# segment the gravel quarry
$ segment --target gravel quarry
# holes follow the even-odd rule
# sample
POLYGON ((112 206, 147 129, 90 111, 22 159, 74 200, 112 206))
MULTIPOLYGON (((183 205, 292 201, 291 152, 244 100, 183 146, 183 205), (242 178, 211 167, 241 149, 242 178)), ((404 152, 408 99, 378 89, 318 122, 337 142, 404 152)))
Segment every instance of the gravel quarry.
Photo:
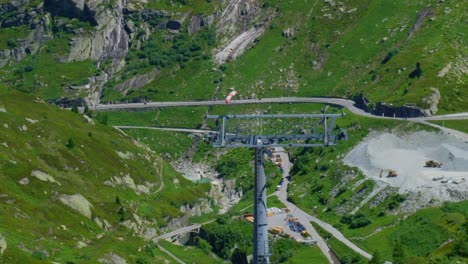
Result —
POLYGON ((376 181, 380 187, 387 185, 399 188, 399 193, 417 194, 419 202, 423 204, 447 201, 460 201, 468 199, 468 143, 451 136, 434 132, 421 131, 409 134, 379 133, 374 133, 370 135, 347 154, 344 161, 348 166, 357 167, 368 177, 376 181), (426 167, 426 162, 431 161, 441 162, 441 167, 426 167))

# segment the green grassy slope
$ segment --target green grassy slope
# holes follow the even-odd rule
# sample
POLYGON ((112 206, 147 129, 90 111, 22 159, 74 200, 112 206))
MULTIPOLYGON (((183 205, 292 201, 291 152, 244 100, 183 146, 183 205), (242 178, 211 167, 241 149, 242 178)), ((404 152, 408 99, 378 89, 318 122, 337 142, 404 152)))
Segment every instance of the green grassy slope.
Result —
POLYGON ((44 103, 41 99, 17 92, 11 92, 2 86, 0 93, 0 143, 0 178, 2 182, 0 189, 0 232, 6 239, 8 247, 0 259, 2 263, 28 263, 43 260, 64 262, 68 261, 79 262, 89 260, 93 262, 110 252, 114 252, 133 264, 138 260, 164 261, 169 258, 135 234, 153 228, 157 234, 160 228, 166 226, 168 221, 183 214, 178 208, 187 205, 194 206, 200 198, 205 198, 211 187, 206 184, 194 184, 184 179, 156 154, 145 148, 136 144, 127 136, 112 128, 99 124, 91 125, 80 115, 44 103), (87 217, 59 202, 63 195, 81 194, 92 206, 87 217), (53 177, 54 182, 40 180, 32 175, 34 171, 39 171, 53 177), (123 226, 132 223, 136 225, 137 232, 123 226), (80 249, 76 248, 79 241, 88 244, 80 249), (129 175, 124 182, 119 182, 125 175, 129 175), (22 179, 28 184, 19 184, 22 179), (97 224, 106 222, 103 227, 97 224), (147 247, 141 252, 137 249, 147 247))
POLYGON ((441 92, 440 112, 453 112, 465 109, 467 95, 463 88, 466 84, 466 61, 459 55, 467 52, 466 40, 461 32, 466 31, 463 15, 467 7, 465 3, 451 2, 437 3, 427 0, 418 2, 406 1, 360 1, 354 0, 332 4, 322 1, 263 1, 263 9, 273 8, 276 10, 274 19, 265 33, 252 48, 236 60, 228 63, 217 70, 208 62, 188 62, 183 69, 174 68, 163 74, 145 89, 158 89, 158 95, 146 94, 155 100, 210 99, 216 85, 222 81, 221 95, 227 94, 227 87, 235 87, 242 97, 256 96, 265 97, 298 95, 303 96, 333 96, 348 97, 361 93, 370 98, 372 102, 382 101, 398 105, 410 103, 423 107, 428 107, 421 99, 432 94, 431 88, 437 88, 441 92), (418 15, 426 7, 432 15, 420 20, 418 30, 414 30, 418 15), (410 78, 409 74, 416 68, 416 63, 421 63, 422 75, 418 78, 410 78), (445 76, 439 78, 437 73, 450 63, 452 67, 445 76), (281 33, 287 29, 293 29, 294 35, 288 38, 281 33))
POLYGON ((466 213, 468 204, 466 201, 458 203, 448 204, 440 208, 432 208, 420 210, 406 219, 394 225, 390 226, 362 241, 356 239, 356 243, 369 252, 379 251, 385 259, 391 260, 393 248, 397 242, 401 243, 405 249, 408 257, 412 256, 416 258, 413 263, 428 263, 419 257, 431 256, 438 257, 451 256, 453 262, 459 261, 463 262, 467 260, 461 256, 456 256, 453 251, 455 246, 460 239, 458 233, 463 231, 462 225, 468 220, 466 213))

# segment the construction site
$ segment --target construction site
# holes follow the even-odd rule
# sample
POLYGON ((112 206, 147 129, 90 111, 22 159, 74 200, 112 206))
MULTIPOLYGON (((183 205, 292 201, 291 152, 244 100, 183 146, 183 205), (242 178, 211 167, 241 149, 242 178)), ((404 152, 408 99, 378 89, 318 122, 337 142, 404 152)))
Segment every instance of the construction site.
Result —
POLYGON ((468 184, 466 180, 468 176, 468 144, 462 141, 444 134, 422 131, 404 135, 398 135, 387 133, 372 134, 348 153, 344 160, 347 165, 358 168, 368 177, 376 181, 378 186, 389 186, 398 188, 400 193, 417 193, 421 204, 430 201, 462 201, 468 197, 468 184))

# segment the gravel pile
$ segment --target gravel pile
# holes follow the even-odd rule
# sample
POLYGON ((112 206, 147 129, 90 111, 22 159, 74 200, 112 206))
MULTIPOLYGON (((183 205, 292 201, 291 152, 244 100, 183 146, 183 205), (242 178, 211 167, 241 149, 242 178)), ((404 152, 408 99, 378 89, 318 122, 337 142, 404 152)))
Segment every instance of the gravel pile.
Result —
POLYGON ((388 133, 376 133, 369 136, 346 155, 344 160, 347 165, 358 167, 368 177, 391 186, 399 188, 399 193, 418 193, 417 197, 423 203, 429 203, 429 201, 460 201, 468 199, 468 143, 446 135, 433 132, 416 132, 408 135, 399 135, 388 133), (442 163, 441 168, 429 168, 425 167, 427 161, 434 160, 442 163), (393 170, 397 173, 397 177, 387 177, 389 170, 393 170))

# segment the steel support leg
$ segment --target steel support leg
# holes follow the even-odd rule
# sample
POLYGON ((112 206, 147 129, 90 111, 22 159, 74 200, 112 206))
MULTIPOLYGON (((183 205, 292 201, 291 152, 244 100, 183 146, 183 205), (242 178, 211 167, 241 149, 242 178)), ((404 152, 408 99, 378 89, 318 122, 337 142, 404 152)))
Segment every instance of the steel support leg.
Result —
POLYGON ((267 209, 266 192, 266 179, 264 171, 263 147, 257 147, 255 157, 255 179, 254 212, 254 253, 253 258, 254 264, 270 264, 269 258, 268 235, 267 209))

